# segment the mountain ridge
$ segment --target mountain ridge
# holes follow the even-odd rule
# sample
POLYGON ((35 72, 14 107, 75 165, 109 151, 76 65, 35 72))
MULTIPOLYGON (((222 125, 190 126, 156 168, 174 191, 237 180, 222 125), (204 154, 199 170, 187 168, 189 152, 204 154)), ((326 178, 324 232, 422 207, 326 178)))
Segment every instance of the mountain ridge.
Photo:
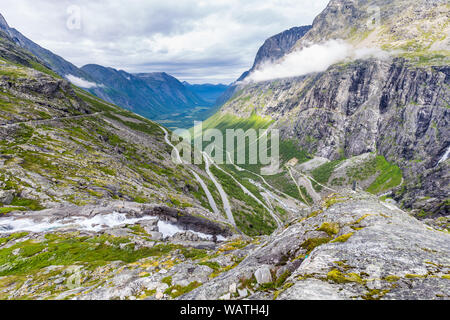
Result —
POLYGON ((237 82, 243 81, 249 74, 255 70, 260 68, 263 64, 268 63, 272 63, 283 57, 287 53, 291 51, 291 50, 297 43, 309 30, 311 30, 312 26, 301 26, 299 27, 294 27, 277 34, 267 39, 264 43, 259 49, 256 55, 253 65, 251 69, 245 72, 238 78, 237 82))
POLYGON ((311 26, 302 26, 300 27, 294 27, 277 34, 267 39, 264 43, 258 50, 252 67, 246 71, 232 84, 229 87, 216 101, 216 106, 221 106, 234 96, 236 92, 240 82, 244 81, 250 74, 250 73, 259 68, 265 63, 270 62, 268 63, 274 62, 282 57, 292 49, 297 43, 311 28, 311 26))
POLYGON ((8 34, 16 44, 25 49, 29 51, 39 58, 44 62, 46 66, 54 71, 62 77, 64 77, 68 75, 72 75, 90 81, 94 81, 88 75, 84 73, 77 67, 73 64, 67 61, 63 58, 40 46, 21 34, 18 30, 10 27, 0 12, 0 28, 8 34))
MULTIPOLYGON (((127 87, 126 82, 122 82, 116 77, 132 77, 131 74, 111 68, 98 65, 88 65, 79 68, 65 59, 38 45, 23 35, 15 29, 10 27, 4 17, 0 13, 0 29, 7 33, 17 45, 29 51, 39 58, 45 66, 51 69, 65 79, 73 77, 77 78, 74 83, 81 85, 84 81, 89 88, 84 88, 99 97, 110 102, 134 111, 138 111, 140 114, 153 119, 163 116, 193 109, 197 106, 203 106, 210 105, 212 102, 205 102, 193 92, 187 89, 175 78, 169 75, 163 77, 166 81, 163 90, 158 91, 153 88, 151 84, 137 83, 135 87, 131 86, 127 87), (98 70, 93 70, 94 66, 98 69, 103 68, 103 72, 109 72, 109 75, 122 83, 120 85, 110 80, 106 77, 98 70), (108 82, 112 86, 105 86, 108 82), (134 95, 138 99, 133 99, 134 95), (171 84, 175 87, 170 88, 171 84)), ((152 83, 160 86, 164 85, 160 80, 152 83)), ((134 75, 133 80, 138 81, 139 76, 134 75)), ((158 77, 158 73, 148 73, 158 77)))
POLYGON ((220 84, 191 84, 185 81, 183 81, 183 85, 184 85, 199 96, 204 100, 210 103, 214 103, 215 104, 218 98, 226 91, 229 86, 230 85, 220 84))
POLYGON ((191 108, 195 106, 208 104, 184 87, 179 80, 165 73, 157 73, 135 74, 128 73, 122 70, 117 70, 113 68, 109 68, 98 65, 90 64, 82 67, 81 69, 92 77, 96 79, 100 85, 87 89, 90 92, 110 102, 123 106, 149 118, 157 119, 159 115, 170 113, 174 113, 183 109, 191 108))

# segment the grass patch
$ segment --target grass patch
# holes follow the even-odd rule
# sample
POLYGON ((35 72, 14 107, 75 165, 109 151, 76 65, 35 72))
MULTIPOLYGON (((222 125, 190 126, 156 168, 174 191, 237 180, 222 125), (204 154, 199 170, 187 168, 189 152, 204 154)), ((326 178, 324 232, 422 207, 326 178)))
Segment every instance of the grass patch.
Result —
POLYGON ((26 209, 22 207, 0 207, 0 214, 7 214, 14 211, 25 211, 26 209))
POLYGON ((181 252, 186 259, 198 260, 201 259, 206 258, 208 255, 207 251, 202 249, 188 248, 183 248, 185 247, 181 248, 181 252))
POLYGON ((367 189, 367 191, 373 194, 377 194, 384 191, 391 189, 400 185, 402 181, 402 173, 401 169, 397 166, 386 161, 386 159, 382 156, 377 156, 376 161, 376 170, 381 173, 376 179, 367 189))
POLYGON ((53 265, 57 265, 66 266, 78 263, 85 263, 94 268, 98 266, 101 266, 113 261, 122 261, 126 263, 132 263, 146 257, 165 255, 178 247, 171 245, 160 245, 150 248, 143 248, 135 250, 134 245, 129 245, 124 248, 120 248, 119 244, 130 242, 125 238, 118 238, 106 235, 91 238, 85 237, 78 237, 73 234, 60 235, 58 234, 48 234, 45 241, 41 242, 34 242, 30 240, 15 244, 14 246, 0 250, 0 276, 27 274, 40 269, 53 265), (16 256, 11 253, 16 249, 20 249, 20 253, 16 256))
MULTIPOLYGON (((335 160, 337 161, 332 161, 324 164, 315 169, 311 172, 313 179, 322 184, 327 184, 331 176, 335 169, 343 160, 335 160)), ((323 188, 321 186, 316 184, 314 187, 315 187, 317 191, 319 191, 323 188)))
POLYGON ((361 279, 360 275, 353 273, 344 274, 338 270, 336 269, 332 269, 327 275, 327 279, 330 281, 341 284, 355 282, 355 283, 364 284, 364 280, 361 279))
POLYGON ((347 241, 354 233, 347 233, 349 234, 345 234, 340 236, 331 242, 333 243, 342 242, 342 243, 347 241))
POLYGON ((301 247, 307 251, 306 254, 309 254, 317 247, 327 243, 330 242, 331 238, 327 237, 325 238, 312 238, 308 239, 302 243, 301 247))
POLYGON ((195 281, 193 282, 192 282, 187 286, 184 287, 179 285, 176 285, 168 288, 164 293, 169 295, 174 299, 176 299, 178 297, 188 293, 197 288, 201 286, 202 284, 196 281, 195 281))
POLYGON ((21 207, 25 207, 30 210, 32 211, 36 211, 43 210, 44 208, 40 203, 38 200, 31 199, 27 199, 16 197, 15 197, 11 203, 12 206, 21 207))
POLYGON ((203 265, 209 267, 215 271, 219 271, 221 268, 220 264, 216 262, 206 261, 208 262, 203 262, 199 263, 199 265, 203 265))
POLYGON ((28 235, 30 233, 26 232, 22 232, 20 233, 16 233, 9 236, 5 238, 0 238, 0 246, 12 240, 15 240, 20 239, 28 235))
MULTIPOLYGON (((226 129, 235 129, 233 130, 241 129, 245 131, 249 129, 264 129, 268 127, 273 121, 273 120, 267 117, 261 117, 254 113, 250 117, 246 118, 242 118, 229 114, 224 114, 218 113, 202 123, 203 127, 202 126, 203 131, 210 129, 217 129, 224 133, 226 132, 226 129)), ((194 127, 191 130, 191 136, 195 138, 194 131, 194 127)))
POLYGON ((160 281, 163 283, 167 284, 169 287, 172 286, 172 278, 173 277, 169 276, 164 278, 160 281))
POLYGON ((297 159, 299 164, 306 162, 311 159, 311 157, 306 151, 299 147, 295 140, 284 140, 280 141, 280 154, 281 158, 285 161, 288 161, 294 158, 296 158, 297 159))

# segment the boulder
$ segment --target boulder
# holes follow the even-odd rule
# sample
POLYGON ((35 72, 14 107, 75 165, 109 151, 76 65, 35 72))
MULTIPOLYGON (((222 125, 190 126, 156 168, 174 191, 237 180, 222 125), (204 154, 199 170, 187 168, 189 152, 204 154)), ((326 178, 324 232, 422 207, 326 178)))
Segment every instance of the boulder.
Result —
POLYGON ((239 298, 246 298, 248 295, 248 290, 244 288, 244 289, 241 290, 241 289, 238 290, 239 298))
POLYGON ((158 231, 158 225, 157 227, 158 221, 158 219, 152 219, 150 220, 145 220, 140 222, 139 225, 148 233, 154 232, 158 231))
POLYGON ((256 271, 254 274, 258 284, 266 284, 272 282, 272 277, 271 272, 269 267, 265 266, 263 266, 256 270, 256 271))
POLYGON ((159 232, 153 231, 147 233, 149 234, 149 235, 152 240, 159 241, 163 239, 163 234, 159 232))
POLYGON ((0 190, 0 203, 4 205, 10 205, 12 202, 13 201, 15 192, 12 190, 0 190))

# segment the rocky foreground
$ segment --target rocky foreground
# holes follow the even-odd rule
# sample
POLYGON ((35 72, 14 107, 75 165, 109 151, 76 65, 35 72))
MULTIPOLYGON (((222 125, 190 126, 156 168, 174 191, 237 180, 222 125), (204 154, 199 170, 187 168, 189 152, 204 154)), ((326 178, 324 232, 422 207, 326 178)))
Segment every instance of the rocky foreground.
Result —
MULTIPOLYGON (((450 299, 450 236, 447 231, 439 231, 425 225, 391 204, 379 201, 373 195, 349 192, 330 196, 305 216, 293 221, 270 236, 251 238, 242 237, 211 223, 202 225, 170 209, 155 208, 147 205, 126 205, 113 211, 125 215, 124 223, 114 225, 105 218, 98 225, 83 223, 72 213, 72 224, 67 223, 67 214, 63 214, 66 226, 35 232, 6 234, 6 218, 0 218, 4 231, 0 243, 0 299, 13 299, 233 299, 450 299), (175 233, 167 234, 167 225, 178 226, 175 233)), ((99 216, 108 217, 112 206, 101 209, 80 210, 91 219, 99 216)), ((38 219, 39 212, 34 212, 34 219, 38 219)), ((59 219, 53 214, 53 223, 59 219)))

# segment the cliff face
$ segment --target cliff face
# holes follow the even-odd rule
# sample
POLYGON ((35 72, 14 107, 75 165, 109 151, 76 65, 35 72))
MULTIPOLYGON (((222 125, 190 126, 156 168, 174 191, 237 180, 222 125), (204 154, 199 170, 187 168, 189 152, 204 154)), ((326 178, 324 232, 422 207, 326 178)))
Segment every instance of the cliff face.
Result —
POLYGON ((273 62, 284 56, 287 52, 288 53, 297 42, 300 39, 310 30, 312 26, 303 26, 299 27, 295 27, 278 34, 266 40, 262 47, 258 50, 252 70, 259 68, 263 64, 269 62, 273 62))
MULTIPOLYGON (((259 49, 251 69, 243 73, 237 80, 238 83, 245 80, 251 72, 260 68, 266 63, 272 63, 280 59, 290 52, 297 43, 311 28, 311 26, 302 26, 300 27, 293 27, 267 39, 263 45, 259 49)), ((216 101, 216 105, 220 106, 227 102, 236 92, 237 86, 235 83, 229 87, 216 101)))
POLYGON ((418 213, 440 214, 447 215, 450 209, 448 203, 450 133, 448 125, 450 120, 449 107, 450 96, 449 83, 449 42, 448 37, 450 11, 448 5, 439 0, 410 2, 401 0, 394 1, 332 0, 327 7, 314 21, 312 28, 282 57, 271 59, 274 64, 283 63, 287 54, 332 39, 342 39, 353 49, 385 50, 388 56, 349 60, 330 66, 326 71, 293 78, 287 78, 255 83, 239 83, 233 92, 233 96, 221 109, 221 114, 229 113, 245 119, 253 113, 276 120, 274 126, 281 131, 283 139, 296 141, 299 147, 307 151, 310 155, 335 160, 357 156, 367 153, 377 153, 401 168, 403 173, 402 188, 392 196, 406 207, 416 209, 418 213))
POLYGON ((309 44, 336 38, 348 40, 356 46, 377 47, 408 52, 448 50, 449 42, 448 36, 450 28, 449 22, 450 16, 448 4, 444 1, 438 0, 418 0, 413 2, 405 0, 331 0, 326 9, 314 20, 312 29, 296 43, 292 50, 296 50, 309 44))
POLYGON ((344 157, 348 158, 370 152, 377 152, 401 167, 404 173, 406 190, 402 195, 398 195, 408 207, 418 207, 416 201, 421 197, 434 197, 434 201, 422 203, 429 210, 431 205, 433 212, 446 213, 448 209, 445 203, 449 190, 449 165, 444 156, 450 145, 449 121, 450 117, 448 102, 450 98, 449 67, 434 67, 424 68, 412 66, 402 59, 390 59, 385 61, 375 60, 362 60, 334 66, 325 72, 304 77, 252 84, 240 88, 240 94, 222 108, 221 113, 232 113, 240 117, 248 117, 253 112, 263 116, 269 116, 276 121, 275 127, 281 130, 282 139, 295 139, 299 146, 314 155, 334 160, 344 157))

